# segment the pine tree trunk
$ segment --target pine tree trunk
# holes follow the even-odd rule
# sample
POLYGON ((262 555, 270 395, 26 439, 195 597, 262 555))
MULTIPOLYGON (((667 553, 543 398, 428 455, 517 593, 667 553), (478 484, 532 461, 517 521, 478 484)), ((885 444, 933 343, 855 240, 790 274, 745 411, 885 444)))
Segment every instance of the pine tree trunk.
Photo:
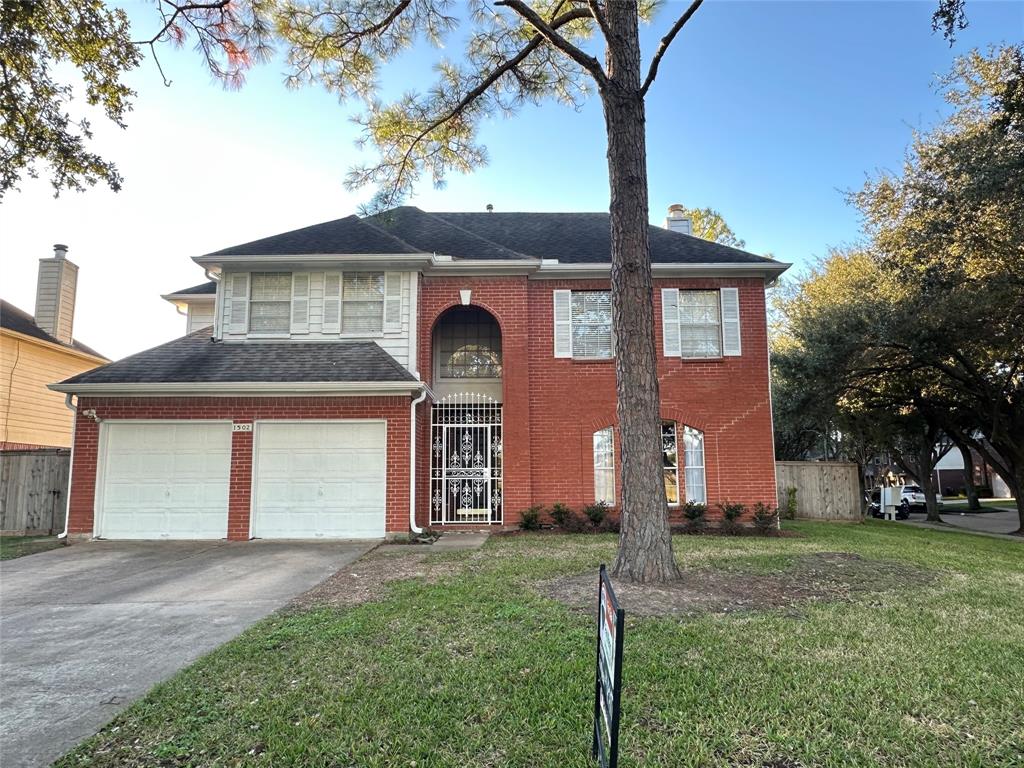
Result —
POLYGON ((618 552, 612 575, 641 583, 663 582, 680 577, 672 549, 662 471, 660 406, 653 314, 653 290, 648 237, 648 188, 646 162, 644 99, 641 95, 639 29, 636 3, 619 1, 606 3, 609 36, 607 56, 608 84, 601 90, 608 138, 611 244, 611 295, 614 338, 621 469, 621 526, 618 552))

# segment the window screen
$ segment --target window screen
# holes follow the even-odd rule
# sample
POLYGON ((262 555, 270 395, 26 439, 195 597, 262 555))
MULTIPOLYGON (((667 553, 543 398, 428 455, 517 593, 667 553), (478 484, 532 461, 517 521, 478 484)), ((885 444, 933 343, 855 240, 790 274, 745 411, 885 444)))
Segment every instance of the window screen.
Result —
POLYGON ((383 328, 384 294, 384 272, 376 273, 343 273, 342 319, 342 334, 360 334, 381 332, 383 328))
POLYGON ((687 501, 706 504, 705 460, 704 455, 704 437, 701 431, 688 427, 684 427, 684 454, 685 480, 687 501))
POLYGON ((719 292, 715 290, 705 291, 679 290, 679 316, 681 347, 681 356, 687 358, 720 357, 722 353, 721 338, 721 316, 719 304, 719 292))
POLYGON ((612 358, 612 327, 610 293, 606 291, 573 291, 571 296, 572 356, 576 358, 612 358))
POLYGON ((251 278, 249 324, 249 332, 271 334, 288 333, 290 329, 291 295, 291 273, 283 272, 279 273, 252 273, 251 278))
POLYGON ((593 433, 593 454, 595 501, 614 504, 615 498, 615 485, 614 436, 613 429, 610 427, 593 433))

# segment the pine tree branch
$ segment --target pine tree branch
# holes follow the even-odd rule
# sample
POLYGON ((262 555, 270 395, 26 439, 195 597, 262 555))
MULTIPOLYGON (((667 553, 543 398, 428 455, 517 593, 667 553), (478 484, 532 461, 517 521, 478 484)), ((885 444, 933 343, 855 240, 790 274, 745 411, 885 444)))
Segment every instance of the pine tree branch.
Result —
POLYGON ((610 39, 610 30, 607 24, 607 20, 597 0, 588 0, 588 7, 590 8, 591 14, 599 26, 606 41, 610 39))
MULTIPOLYGON (((391 192, 385 197, 390 201, 397 199, 403 186, 407 170, 412 164, 412 154, 416 147, 435 130, 447 122, 456 118, 478 99, 484 95, 500 78, 514 70, 548 39, 544 34, 538 31, 516 55, 506 60, 492 70, 472 89, 463 96, 453 107, 431 122, 410 139, 401 160, 397 164, 398 168, 394 182, 390 184, 391 192)), ((590 17, 589 9, 576 8, 553 19, 549 28, 553 31, 572 21, 590 17)))
POLYGON ((662 39, 652 61, 646 78, 641 88, 640 95, 644 97, 656 78, 661 60, 676 36, 701 5, 704 0, 694 0, 691 4, 662 39))
POLYGON ((148 40, 134 41, 133 44, 139 46, 148 45, 152 48, 153 44, 159 41, 175 22, 179 16, 195 10, 217 10, 226 8, 233 0, 214 0, 204 3, 195 3, 191 2, 179 4, 174 3, 169 0, 159 0, 159 7, 165 23, 160 30, 148 40), (163 13, 163 8, 165 4, 174 9, 170 17, 163 13))
MULTIPOLYGON (((544 21, 536 11, 520 0, 498 0, 495 5, 509 7, 532 26, 553 46, 565 54, 589 72, 599 86, 603 88, 607 82, 607 77, 599 61, 583 51, 557 32, 555 28, 544 21)), ((592 12, 588 9, 577 9, 569 13, 582 12, 582 17, 590 17, 592 12)))

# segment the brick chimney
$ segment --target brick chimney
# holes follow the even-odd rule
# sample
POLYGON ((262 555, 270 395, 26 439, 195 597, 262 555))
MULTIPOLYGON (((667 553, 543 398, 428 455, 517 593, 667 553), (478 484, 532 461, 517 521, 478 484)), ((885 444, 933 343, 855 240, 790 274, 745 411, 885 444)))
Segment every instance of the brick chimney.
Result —
POLYGON ((73 326, 76 298, 78 266, 66 259, 68 247, 62 244, 55 244, 53 257, 40 259, 39 264, 35 309, 35 321, 38 326, 64 344, 70 344, 73 336, 73 326))
POLYGON ((668 211, 668 216, 665 220, 664 228, 671 231, 685 234, 692 235, 692 223, 690 218, 686 216, 684 207, 679 204, 674 204, 669 206, 668 211))

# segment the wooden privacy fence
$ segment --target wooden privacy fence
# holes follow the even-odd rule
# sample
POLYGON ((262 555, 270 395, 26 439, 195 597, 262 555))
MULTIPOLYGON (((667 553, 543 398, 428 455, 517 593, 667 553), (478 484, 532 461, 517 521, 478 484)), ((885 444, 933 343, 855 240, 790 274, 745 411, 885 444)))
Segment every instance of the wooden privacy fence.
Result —
POLYGON ((863 516, 858 464, 848 462, 817 462, 783 461, 776 463, 778 502, 781 511, 785 511, 787 502, 787 488, 796 488, 796 517, 801 518, 835 520, 859 520, 863 516))
POLYGON ((5 535, 43 535, 62 532, 64 527, 65 504, 70 468, 70 451, 66 449, 46 449, 27 451, 10 451, 0 452, 0 531, 5 535))

